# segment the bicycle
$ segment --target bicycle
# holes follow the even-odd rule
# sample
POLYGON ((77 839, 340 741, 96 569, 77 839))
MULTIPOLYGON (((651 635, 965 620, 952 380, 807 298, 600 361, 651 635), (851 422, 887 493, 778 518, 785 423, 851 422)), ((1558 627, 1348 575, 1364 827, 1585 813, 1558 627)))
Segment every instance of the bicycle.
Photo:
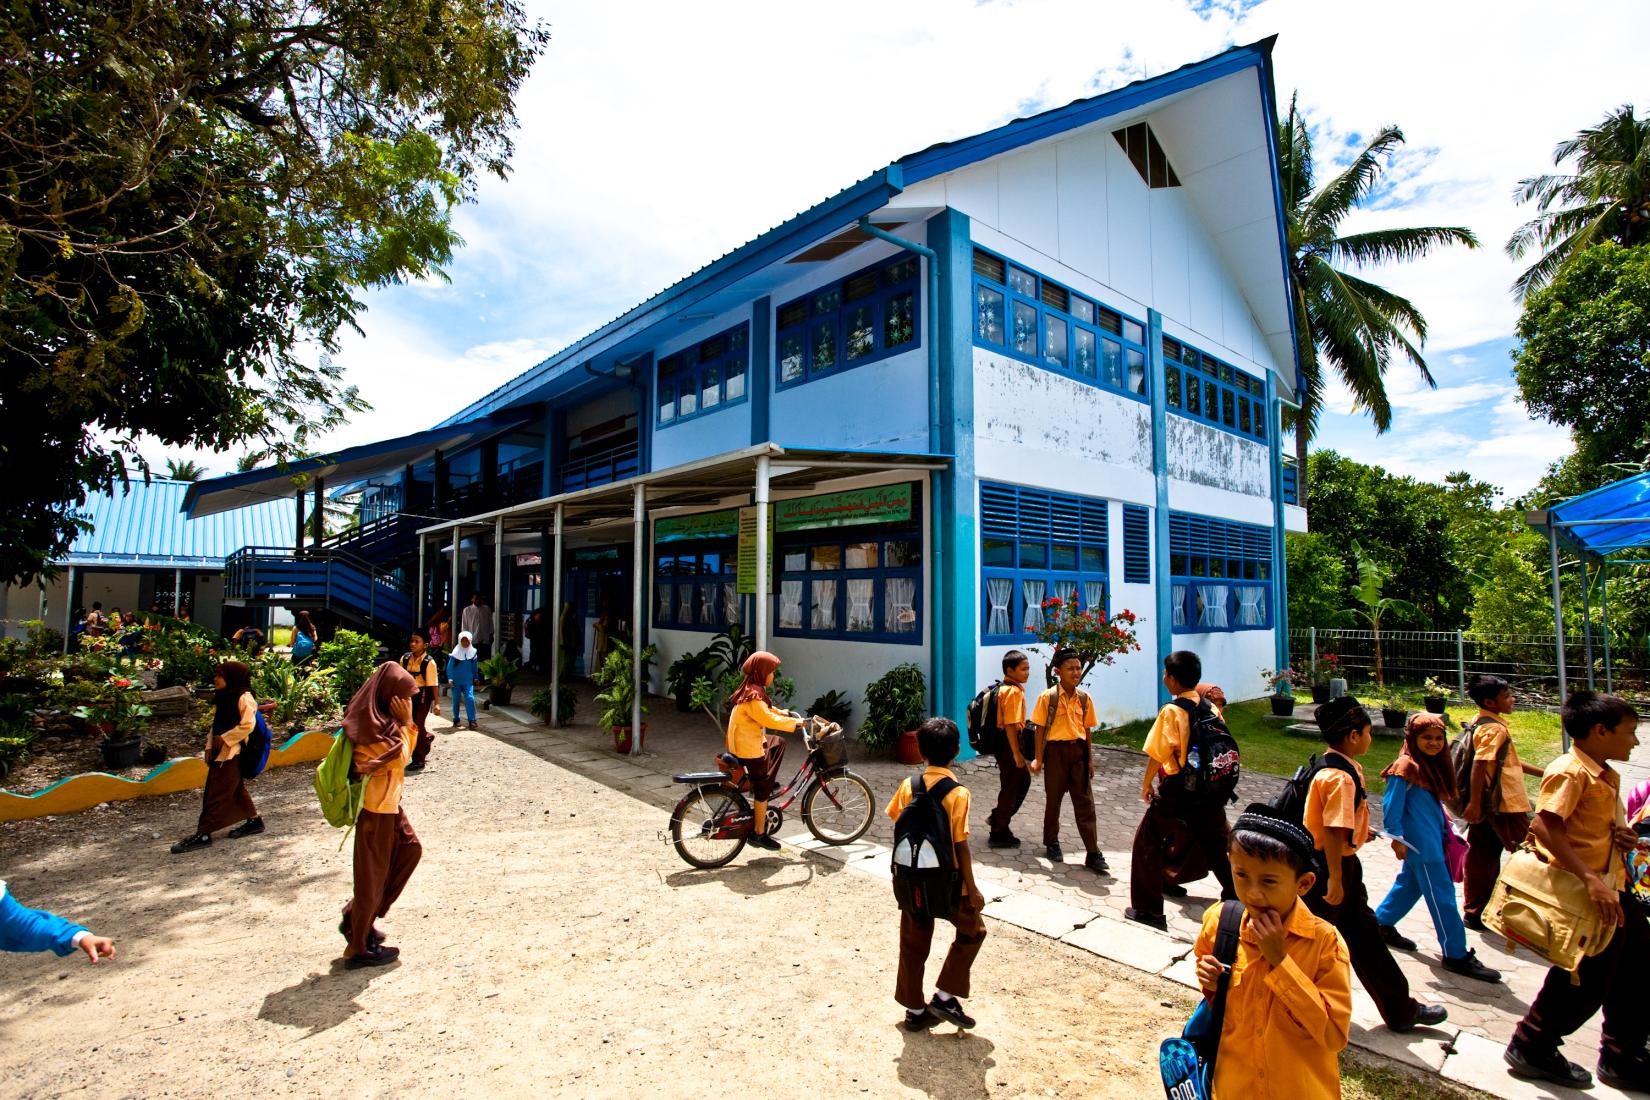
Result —
MULTIPOLYGON (((767 810, 767 835, 777 835, 787 809, 800 797, 800 812, 807 829, 821 842, 835 846, 854 842, 868 830, 874 811, 873 795, 867 781, 847 768, 846 740, 839 725, 811 716, 801 726, 807 755, 791 781, 771 795, 767 810)), ((677 853, 690 865, 704 870, 725 866, 744 848, 753 828, 753 808, 745 796, 751 787, 738 758, 725 751, 715 757, 726 770, 676 774, 673 780, 693 787, 675 806, 670 820, 670 836, 677 853)))

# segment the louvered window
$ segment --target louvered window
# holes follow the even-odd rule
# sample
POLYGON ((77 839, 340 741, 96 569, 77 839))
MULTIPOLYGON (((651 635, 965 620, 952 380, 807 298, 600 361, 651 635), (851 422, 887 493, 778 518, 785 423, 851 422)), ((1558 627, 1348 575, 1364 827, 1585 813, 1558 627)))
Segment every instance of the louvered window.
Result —
POLYGON ((1175 594, 1182 604, 1174 609, 1174 630, 1193 633, 1266 629, 1271 625, 1275 589, 1272 580, 1274 534, 1271 528, 1185 513, 1170 513, 1170 568, 1175 594))
POLYGON ((1123 505, 1124 547, 1124 582, 1129 583, 1150 583, 1151 574, 1149 510, 1145 506, 1133 505, 1123 505))
POLYGON ((1042 622, 1044 601, 1051 598, 1108 614, 1108 501, 993 483, 981 483, 982 637, 992 641, 1031 641, 1042 622))

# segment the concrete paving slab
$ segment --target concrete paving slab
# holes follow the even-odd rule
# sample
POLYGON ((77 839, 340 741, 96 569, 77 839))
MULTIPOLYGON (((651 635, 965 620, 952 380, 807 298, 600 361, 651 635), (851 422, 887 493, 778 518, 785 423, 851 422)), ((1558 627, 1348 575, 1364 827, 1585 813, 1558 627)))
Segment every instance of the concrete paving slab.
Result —
POLYGON ((1361 1049, 1376 1053, 1410 1067, 1437 1073, 1441 1070, 1460 1032, 1447 1022, 1439 1028, 1418 1027, 1409 1033, 1396 1033, 1382 1026, 1369 1029, 1355 1022, 1350 1030, 1349 1041, 1361 1049))
MULTIPOLYGON (((1581 1100, 1586 1097, 1595 1100, 1628 1100, 1632 1095, 1597 1082, 1589 1090, 1581 1091, 1546 1083, 1520 1080, 1509 1073, 1503 1055, 1506 1044, 1465 1032, 1456 1041, 1453 1052, 1443 1063, 1441 1075, 1450 1081, 1488 1093, 1503 1100, 1581 1100)), ((1570 1048, 1566 1052, 1574 1057, 1577 1050, 1570 1048)))
POLYGON ((1189 952, 1187 945, 1143 925, 1106 918, 1098 918, 1059 937, 1064 942, 1122 964, 1150 972, 1161 972, 1189 952))
POLYGON ((986 906, 983 914, 1043 935, 1059 938, 1094 919, 1094 915, 1091 911, 1061 902, 1024 892, 1016 892, 986 906))
POLYGON ((491 708, 490 713, 495 714, 503 714, 523 725, 530 726, 542 726, 542 721, 524 709, 512 705, 510 706, 495 706, 491 708))
POLYGON ((1189 953, 1184 957, 1177 960, 1163 970, 1159 972, 1158 976, 1191 989, 1200 989, 1195 970, 1195 956, 1189 953))

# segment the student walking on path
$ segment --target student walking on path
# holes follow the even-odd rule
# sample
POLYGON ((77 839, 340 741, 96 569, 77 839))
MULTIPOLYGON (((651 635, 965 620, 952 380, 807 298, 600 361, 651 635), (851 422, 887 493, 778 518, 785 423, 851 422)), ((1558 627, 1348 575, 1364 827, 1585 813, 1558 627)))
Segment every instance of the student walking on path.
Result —
POLYGON ((1464 819, 1469 823, 1468 847, 1464 883, 1464 925, 1482 932, 1481 914, 1499 875, 1502 854, 1517 851, 1528 833, 1531 808, 1524 780, 1525 775, 1541 776, 1543 770, 1523 763, 1512 740, 1506 718, 1514 709, 1511 686, 1502 677, 1474 675, 1468 683, 1468 694, 1481 708, 1470 726, 1475 757, 1471 773, 1471 788, 1465 801, 1464 819))
POLYGON ((291 662, 295 665, 304 665, 314 657, 319 643, 317 631, 307 610, 301 610, 296 613, 290 657, 291 662))
POLYGON ((257 716, 256 700, 251 691, 251 675, 248 666, 235 660, 218 664, 214 674, 214 714, 204 754, 208 769, 203 795, 203 806, 195 833, 171 846, 172 854, 182 854, 210 846, 213 833, 239 820, 243 823, 228 832, 230 839, 264 833, 265 826, 246 788, 239 758, 241 747, 253 730, 257 716))
POLYGON ((1064 649, 1055 651, 1052 664, 1060 682, 1039 696, 1031 720, 1035 727, 1034 759, 1028 769, 1031 775, 1044 772, 1046 802, 1043 835, 1046 857, 1055 864, 1064 861, 1059 839, 1061 803, 1069 793, 1072 802, 1076 824, 1086 852, 1085 867, 1100 875, 1110 874, 1105 859, 1099 849, 1092 786, 1092 749, 1089 732, 1099 724, 1092 698, 1079 685, 1082 675, 1082 661, 1074 650, 1064 649))
POLYGON ((414 678, 419 690, 414 698, 414 723, 418 732, 417 742, 408 771, 417 772, 422 770, 432 747, 433 740, 427 729, 427 716, 437 710, 439 698, 439 674, 435 659, 429 653, 423 631, 413 630, 409 636, 409 649, 402 657, 400 663, 414 678))
POLYGON ((344 906, 339 932, 347 939, 346 965, 353 968, 388 964, 397 958, 400 949, 386 945, 374 922, 388 913, 421 859, 422 847, 401 804, 405 767, 412 757, 418 734, 413 722, 412 699, 418 688, 412 675, 395 662, 382 664, 349 701, 342 728, 352 745, 352 773, 366 779, 361 812, 355 825, 353 898, 344 906))
POLYGON ((480 652, 483 660, 491 656, 494 633, 494 617, 492 609, 488 607, 480 593, 472 593, 471 602, 461 611, 460 631, 470 633, 474 645, 480 652))
POLYGON ((1022 806, 1030 787, 1031 778, 1026 755, 1031 746, 1023 741, 1026 713, 1024 686, 1030 675, 1029 657, 1020 650, 1010 650, 1002 659, 1004 678, 997 690, 997 718, 998 732, 994 751, 1000 783, 998 799, 988 818, 988 847, 995 849, 1019 848, 1021 841, 1011 832, 1011 820, 1022 806))
POLYGON ((452 700, 452 722, 454 727, 458 727, 460 699, 465 703, 468 729, 476 729, 474 689, 478 678, 479 652, 471 643, 469 632, 461 632, 447 663, 448 690, 452 700))

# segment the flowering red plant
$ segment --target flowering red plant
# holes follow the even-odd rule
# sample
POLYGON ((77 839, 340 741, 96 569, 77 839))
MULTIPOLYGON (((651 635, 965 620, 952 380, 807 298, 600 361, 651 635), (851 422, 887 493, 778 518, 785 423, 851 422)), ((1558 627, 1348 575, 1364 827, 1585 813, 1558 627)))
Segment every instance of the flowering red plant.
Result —
MULTIPOLYGON (((1135 625, 1139 620, 1131 610, 1125 609, 1107 618, 1102 611, 1084 608, 1074 595, 1069 601, 1054 596, 1044 599, 1041 605, 1042 623, 1034 632, 1039 641, 1051 647, 1050 658, 1055 650, 1070 649, 1077 653, 1082 662, 1083 679, 1098 664, 1112 664, 1118 655, 1142 649, 1135 635, 1135 625)), ((1055 681, 1051 660, 1045 671, 1047 682, 1051 687, 1055 681)))

